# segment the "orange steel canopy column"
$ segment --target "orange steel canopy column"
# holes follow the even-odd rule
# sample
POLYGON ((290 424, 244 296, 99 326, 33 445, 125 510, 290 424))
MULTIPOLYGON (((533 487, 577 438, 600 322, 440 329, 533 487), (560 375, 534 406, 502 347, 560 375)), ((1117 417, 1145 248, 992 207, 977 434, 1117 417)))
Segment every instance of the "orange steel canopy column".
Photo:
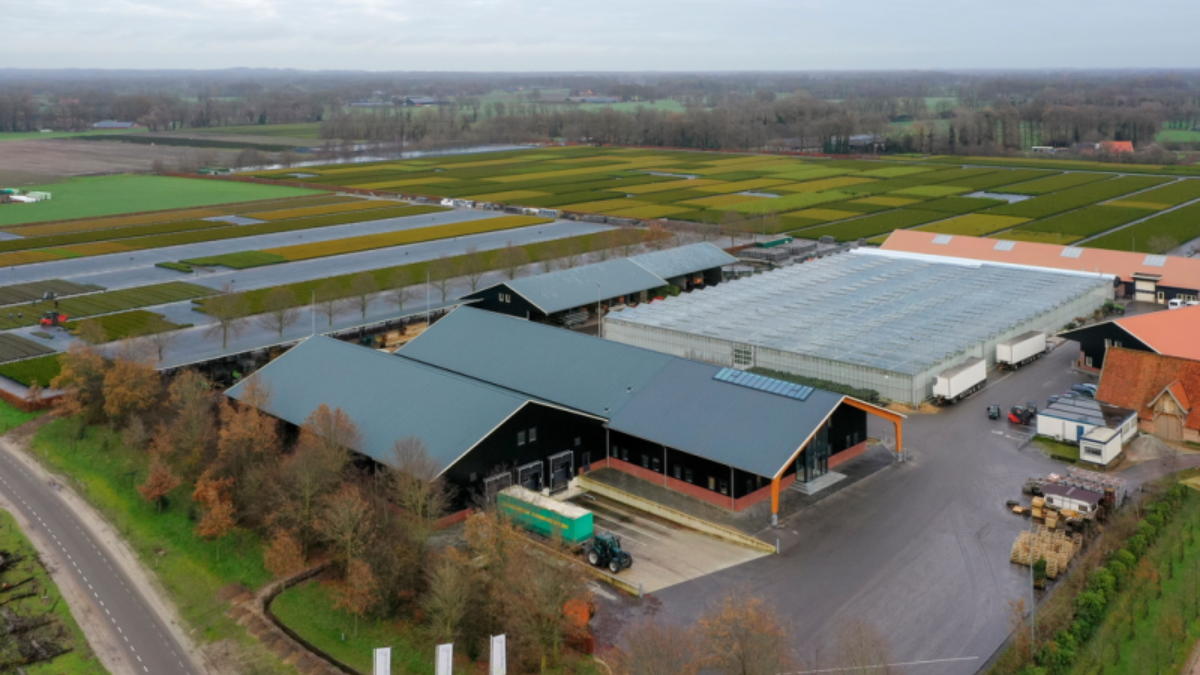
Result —
MULTIPOLYGON (((898 457, 903 458, 902 443, 902 423, 906 416, 850 397, 844 397, 842 403, 846 404, 891 422, 894 424, 896 435, 896 447, 895 451, 898 457)), ((782 477, 788 466, 795 462, 800 453, 808 446, 816 432, 815 430, 801 447, 789 460, 772 479, 771 486, 772 526, 777 525, 781 484, 782 477)), ((821 422, 823 426, 828 418, 821 422)))
POLYGON ((899 457, 903 458, 902 441, 902 423, 906 416, 847 396, 842 402, 846 404, 891 422, 894 424, 896 435, 896 445, 895 452, 899 457))

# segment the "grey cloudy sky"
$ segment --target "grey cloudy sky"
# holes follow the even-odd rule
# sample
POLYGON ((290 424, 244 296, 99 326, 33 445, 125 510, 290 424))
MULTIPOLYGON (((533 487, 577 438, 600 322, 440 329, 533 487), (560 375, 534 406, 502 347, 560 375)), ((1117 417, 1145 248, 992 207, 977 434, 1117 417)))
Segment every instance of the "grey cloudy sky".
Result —
POLYGON ((1196 40, 1200 5, 1192 0, 940 0, 191 0, 0 0, 4 26, 0 39, 0 67, 217 68, 241 66, 316 69, 514 71, 750 70, 1200 67, 1200 41, 1196 40))

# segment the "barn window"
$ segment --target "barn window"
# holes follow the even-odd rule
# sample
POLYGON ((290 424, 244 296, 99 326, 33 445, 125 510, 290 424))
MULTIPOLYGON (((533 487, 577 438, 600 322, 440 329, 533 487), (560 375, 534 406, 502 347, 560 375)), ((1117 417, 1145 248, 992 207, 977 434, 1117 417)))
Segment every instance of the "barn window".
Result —
POLYGON ((690 484, 694 483, 692 470, 689 468, 684 470, 684 481, 690 484))
POLYGON ((578 448, 581 444, 581 438, 577 436, 574 440, 574 446, 578 448))
POLYGON ((517 435, 517 442, 518 446, 523 446, 526 442, 526 431, 519 431, 517 435))
POLYGON ((534 427, 529 429, 529 442, 537 442, 537 429, 538 428, 534 427))

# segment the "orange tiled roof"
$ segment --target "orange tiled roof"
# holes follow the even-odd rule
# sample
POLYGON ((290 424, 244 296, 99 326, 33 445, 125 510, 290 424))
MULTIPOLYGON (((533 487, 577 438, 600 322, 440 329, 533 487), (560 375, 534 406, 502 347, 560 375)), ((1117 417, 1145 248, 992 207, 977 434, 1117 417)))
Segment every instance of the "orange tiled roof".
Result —
POLYGON ((1114 320, 1120 327, 1160 354, 1189 359, 1200 360, 1200 306, 1191 306, 1174 310, 1160 311, 1114 320))
POLYGON ((1185 289, 1200 289, 1200 260, 1176 256, 1167 256, 1162 266, 1146 265, 1148 254, 1089 248, 1079 248, 1058 245, 1027 242, 1009 242, 1001 249, 996 248, 1001 239, 983 238, 958 235, 940 235, 936 233, 911 230, 895 230, 880 248, 891 250, 1077 271, 1096 272, 1115 275, 1126 282, 1131 282, 1135 273, 1161 275, 1160 285, 1185 289), (1063 256, 1063 250, 1072 248, 1072 255, 1078 250, 1078 256, 1063 256), (945 244, 934 244, 934 238, 944 236, 945 244))
POLYGON ((1101 149, 1107 153, 1131 153, 1135 151, 1131 141, 1103 141, 1101 144, 1101 149))
POLYGON ((1182 406, 1190 410, 1184 425, 1191 429, 1200 429, 1200 409, 1190 407, 1191 398, 1200 399, 1200 361, 1166 356, 1138 350, 1110 347, 1107 352, 1096 398, 1107 403, 1137 410, 1139 419, 1153 420, 1153 413, 1150 407, 1168 388, 1182 406))

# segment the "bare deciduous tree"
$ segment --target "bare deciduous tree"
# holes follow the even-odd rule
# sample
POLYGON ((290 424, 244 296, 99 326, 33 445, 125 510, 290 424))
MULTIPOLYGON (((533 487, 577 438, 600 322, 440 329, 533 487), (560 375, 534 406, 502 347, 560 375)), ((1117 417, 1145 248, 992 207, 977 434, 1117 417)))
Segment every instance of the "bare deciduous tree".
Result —
POLYGON ((457 275, 457 265, 453 260, 443 255, 435 260, 430 262, 428 267, 430 276, 430 284, 439 291, 441 301, 445 302, 447 297, 452 279, 457 275))
POLYGON ((461 626, 474 602, 474 587, 471 562, 459 549, 448 547, 433 566, 428 575, 428 591, 424 601, 424 605, 435 637, 441 642, 452 642, 459 638, 461 626))
POLYGON ((892 661, 889 641, 870 624, 860 620, 855 620, 838 627, 835 651, 839 668, 850 675, 894 675, 898 672, 892 661))
POLYGON ((379 292, 379 288, 374 276, 368 272, 362 272, 354 277, 351 282, 350 287, 351 296, 355 306, 359 310, 362 320, 366 319, 367 312, 369 308, 372 296, 379 292))
POLYGON ((285 330, 296 322, 299 318, 298 299, 294 291, 284 286, 280 286, 271 289, 264 297, 262 305, 264 312, 259 318, 261 325, 277 333, 278 338, 282 339, 285 330))
POLYGON ((487 269, 484 259, 475 245, 467 246, 465 257, 462 258, 462 272, 469 284, 472 293, 478 289, 481 280, 487 269))
POLYGON ((351 563, 372 536, 370 505, 363 499, 357 487, 344 483, 337 491, 325 499, 314 528, 335 545, 339 555, 343 557, 343 569, 349 571, 351 563))
POLYGON ((526 250, 522 247, 515 246, 512 241, 509 241, 505 248, 498 252, 497 257, 498 266, 504 275, 509 280, 513 280, 519 276, 523 267, 529 263, 529 256, 526 250))
POLYGON ((328 325, 332 326, 335 318, 346 308, 345 290, 341 285, 330 279, 320 286, 316 292, 316 300, 319 311, 326 316, 328 325))
POLYGON ((398 311, 403 312, 406 303, 412 300, 414 291, 413 286, 413 270, 408 267, 400 267, 394 271, 389 280, 388 297, 397 307, 398 311))
POLYGON ((435 521, 447 512, 450 503, 449 494, 445 483, 440 474, 443 468, 439 462, 431 457, 424 442, 417 437, 409 437, 395 441, 391 456, 388 462, 391 472, 391 492, 395 503, 413 518, 420 527, 430 532, 435 521))
POLYGON ((145 340, 156 355, 160 363, 164 360, 166 352, 177 342, 179 336, 176 330, 176 326, 158 315, 152 315, 148 319, 142 332, 145 336, 145 340))
POLYGON ((647 620, 630 628, 625 634, 625 646, 614 650, 606 659, 612 666, 614 675, 695 675, 699 669, 694 638, 688 630, 674 624, 660 625, 652 620, 647 620))
POLYGON ((205 299, 203 304, 204 312, 214 318, 215 322, 208 330, 207 335, 213 337, 221 335, 223 349, 228 347, 228 339, 230 335, 238 335, 244 328, 244 321, 249 313, 249 307, 244 295, 233 291, 232 285, 226 285, 220 294, 205 299))

